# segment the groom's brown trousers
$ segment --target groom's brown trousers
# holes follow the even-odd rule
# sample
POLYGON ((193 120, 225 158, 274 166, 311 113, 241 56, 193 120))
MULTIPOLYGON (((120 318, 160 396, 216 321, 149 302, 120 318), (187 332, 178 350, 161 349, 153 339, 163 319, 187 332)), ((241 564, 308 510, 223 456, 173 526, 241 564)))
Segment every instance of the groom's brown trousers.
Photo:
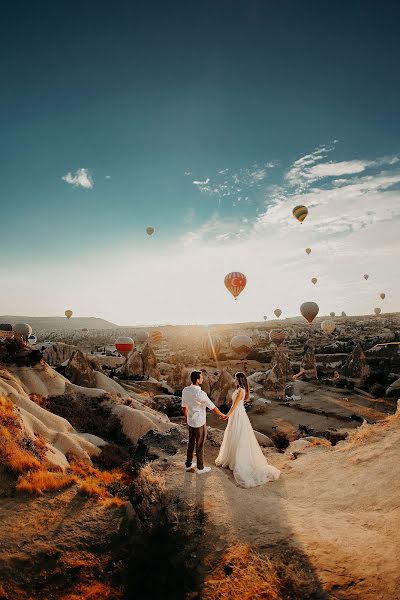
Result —
POLYGON ((204 446, 206 438, 206 425, 197 428, 189 426, 189 437, 187 453, 186 467, 188 468, 191 467, 194 450, 196 447, 197 468, 201 471, 204 467, 204 446))

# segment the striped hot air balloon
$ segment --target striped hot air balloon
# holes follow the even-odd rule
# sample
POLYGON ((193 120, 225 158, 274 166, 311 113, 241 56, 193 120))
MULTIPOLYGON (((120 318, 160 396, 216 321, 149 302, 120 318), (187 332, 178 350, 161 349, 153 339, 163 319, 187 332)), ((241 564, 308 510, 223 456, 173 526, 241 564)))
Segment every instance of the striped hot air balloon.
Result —
POLYGON ((122 355, 124 356, 128 356, 131 351, 133 350, 134 346, 134 342, 132 338, 128 337, 121 336, 116 340, 115 345, 116 350, 122 355))
POLYGON ((308 210, 306 206, 302 205, 297 205, 293 210, 293 216, 301 223, 304 221, 308 214, 308 210))
POLYGON ((13 328, 11 324, 7 323, 2 323, 4 324, 0 324, 0 338, 5 339, 12 339, 14 336, 13 328))
POLYGON ((156 331, 152 331, 150 337, 152 342, 157 343, 159 343, 160 342, 162 338, 162 334, 161 331, 157 330, 156 331))
POLYGON ((272 329, 269 334, 270 341, 274 343, 278 346, 284 341, 286 337, 286 333, 284 330, 280 329, 272 329))
POLYGON ((230 292, 236 300, 239 295, 245 287, 247 283, 246 277, 243 273, 239 272, 232 272, 227 274, 224 281, 226 287, 230 292))

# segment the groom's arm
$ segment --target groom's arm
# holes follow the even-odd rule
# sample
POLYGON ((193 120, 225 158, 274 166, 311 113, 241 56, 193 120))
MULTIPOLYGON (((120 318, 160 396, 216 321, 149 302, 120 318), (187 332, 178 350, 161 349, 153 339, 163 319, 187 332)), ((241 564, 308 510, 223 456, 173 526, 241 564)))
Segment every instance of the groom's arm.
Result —
POLYGON ((208 397, 205 392, 203 392, 204 394, 203 398, 206 405, 214 414, 218 415, 221 419, 225 420, 227 416, 223 414, 208 397))
POLYGON ((187 424, 188 414, 188 410, 186 406, 184 406, 186 405, 182 406, 182 410, 186 420, 186 424, 187 424))

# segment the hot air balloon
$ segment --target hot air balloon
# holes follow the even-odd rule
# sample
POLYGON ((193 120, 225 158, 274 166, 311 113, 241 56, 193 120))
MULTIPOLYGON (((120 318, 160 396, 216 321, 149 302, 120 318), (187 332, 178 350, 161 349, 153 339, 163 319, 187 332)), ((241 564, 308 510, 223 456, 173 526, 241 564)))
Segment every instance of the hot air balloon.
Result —
POLYGON ((27 339, 31 334, 32 332, 32 328, 29 324, 25 323, 18 323, 13 326, 13 328, 14 334, 19 337, 23 339, 27 339))
POLYGON ((341 314, 342 317, 346 317, 347 316, 345 312, 343 310, 341 314))
POLYGON ((146 230, 147 234, 150 236, 154 234, 155 229, 152 227, 147 227, 146 230))
POLYGON ((37 341, 37 337, 36 336, 31 334, 31 335, 28 336, 28 343, 31 345, 35 345, 37 341))
POLYGON ((231 340, 230 345, 232 349, 235 353, 243 358, 247 356, 251 349, 253 345, 253 341, 249 336, 245 335, 235 335, 231 340))
POLYGON ((381 293, 380 296, 381 299, 384 300, 386 296, 386 294, 385 293, 381 293))
POLYGON ((324 320, 321 324, 321 328, 324 333, 328 335, 330 335, 335 331, 336 327, 336 325, 334 321, 330 320, 324 320))
POLYGON ((66 310, 65 313, 64 313, 68 320, 69 319, 72 317, 73 313, 74 312, 70 310, 66 310))
POLYGON ((365 280, 368 280, 369 276, 368 274, 364 274, 364 276, 363 276, 365 280))
POLYGON ((286 333, 284 330, 280 329, 272 329, 269 334, 270 341, 274 343, 278 346, 284 341, 286 337, 286 333))
POLYGON ((330 312, 330 315, 333 319, 335 316, 335 312, 330 312))
POLYGON ((304 302, 300 307, 300 311, 302 315, 308 322, 311 326, 311 324, 317 315, 319 311, 319 309, 318 305, 314 302, 304 302))
POLYGON ((314 277, 311 279, 311 282, 315 285, 317 283, 318 279, 314 277))
POLYGON ((159 343, 160 342, 162 338, 162 334, 161 331, 155 330, 157 331, 152 331, 150 337, 153 343, 159 343))
POLYGON ((304 221, 308 214, 308 210, 306 206, 301 205, 297 205, 293 210, 293 216, 301 223, 304 221))
POLYGON ((144 344, 149 338, 149 334, 147 331, 143 330, 142 330, 138 332, 136 337, 138 342, 142 344, 144 344))
POLYGON ((5 339, 10 339, 14 337, 14 334, 12 325, 7 323, 2 323, 4 324, 0 324, 0 338, 5 339))
POLYGON ((208 358, 212 359, 217 360, 219 354, 222 346, 222 343, 220 338, 216 336, 211 336, 210 334, 203 340, 203 348, 204 352, 208 358))
POLYGON ((381 312, 381 308, 378 307, 374 309, 374 312, 377 317, 381 312))
POLYGON ((263 318, 264 318, 264 321, 267 321, 268 318, 265 314, 263 318))
POLYGON ((281 309, 280 309, 275 309, 274 312, 275 316, 279 319, 280 315, 281 317, 282 311, 281 309))
POLYGON ((311 252, 311 247, 310 249, 309 247, 305 249, 305 252, 309 255, 311 252))
POLYGON ((243 290, 246 286, 247 282, 246 276, 242 273, 238 272, 232 272, 227 274, 224 281, 226 287, 230 292, 236 300, 239 295, 243 290))
POLYGON ((118 352, 123 356, 128 356, 130 352, 134 349, 134 342, 132 338, 122 336, 117 339, 115 343, 115 347, 118 352))

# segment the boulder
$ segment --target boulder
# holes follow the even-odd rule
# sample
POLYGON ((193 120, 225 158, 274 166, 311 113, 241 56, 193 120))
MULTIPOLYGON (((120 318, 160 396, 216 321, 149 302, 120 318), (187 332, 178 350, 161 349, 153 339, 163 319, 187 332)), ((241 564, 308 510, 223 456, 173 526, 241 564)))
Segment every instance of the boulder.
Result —
POLYGON ((273 428, 275 433, 279 433, 285 436, 289 442, 293 442, 293 441, 298 439, 299 436, 297 428, 290 422, 280 418, 275 418, 277 419, 273 419, 273 428))
POLYGON ((76 350, 69 360, 65 370, 66 377, 74 384, 84 387, 95 388, 96 386, 96 372, 92 365, 91 361, 79 350, 76 350))
POLYGON ((273 441, 266 435, 262 433, 255 430, 254 429, 254 433, 256 438, 258 442, 261 447, 274 447, 275 445, 273 441))
POLYGON ((145 376, 155 378, 153 379, 160 380, 161 375, 157 367, 157 360, 154 352, 148 343, 146 344, 142 351, 143 373, 145 376))
POLYGON ((386 390, 385 395, 388 398, 400 399, 400 378, 399 378, 391 384, 389 388, 386 390))
POLYGON ((181 398, 173 395, 163 394, 155 396, 152 400, 152 407, 156 410, 161 412, 171 417, 178 417, 182 415, 181 398))
POLYGON ((139 351, 136 350, 129 355, 123 367, 123 371, 126 375, 135 376, 144 376, 144 369, 142 356, 139 351))
POLYGON ((357 344, 352 353, 348 358, 345 364, 339 373, 348 381, 359 387, 363 385, 370 372, 366 357, 360 344, 357 344))
POLYGON ((220 374, 212 389, 211 394, 211 399, 217 407, 221 406, 225 404, 231 404, 232 399, 232 395, 236 387, 234 378, 227 369, 223 369, 220 374))

